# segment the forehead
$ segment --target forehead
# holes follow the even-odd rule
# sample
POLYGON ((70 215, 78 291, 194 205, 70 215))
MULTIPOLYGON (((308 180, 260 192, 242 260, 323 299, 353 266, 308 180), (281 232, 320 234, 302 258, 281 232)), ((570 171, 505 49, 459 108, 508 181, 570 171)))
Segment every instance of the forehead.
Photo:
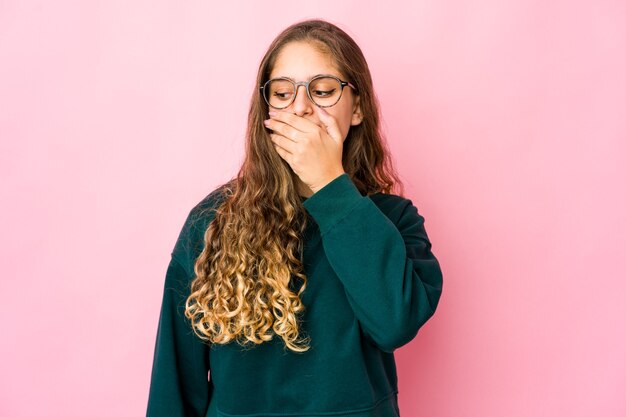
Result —
POLYGON ((278 54, 269 76, 270 78, 283 77, 287 77, 297 81, 309 80, 316 75, 321 74, 328 74, 335 75, 341 78, 342 74, 338 70, 334 61, 331 55, 320 52, 319 49, 309 43, 299 42, 291 42, 284 46, 278 54))

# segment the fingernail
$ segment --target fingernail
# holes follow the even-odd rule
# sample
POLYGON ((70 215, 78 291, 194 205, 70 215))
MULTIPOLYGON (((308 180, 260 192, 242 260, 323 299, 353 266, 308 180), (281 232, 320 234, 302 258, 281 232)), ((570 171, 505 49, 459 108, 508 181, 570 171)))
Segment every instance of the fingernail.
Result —
POLYGON ((268 126, 269 124, 269 120, 264 120, 263 122, 265 126, 268 126))
POLYGON ((273 111, 269 111, 269 116, 274 117, 272 116, 276 116, 277 113, 273 111))

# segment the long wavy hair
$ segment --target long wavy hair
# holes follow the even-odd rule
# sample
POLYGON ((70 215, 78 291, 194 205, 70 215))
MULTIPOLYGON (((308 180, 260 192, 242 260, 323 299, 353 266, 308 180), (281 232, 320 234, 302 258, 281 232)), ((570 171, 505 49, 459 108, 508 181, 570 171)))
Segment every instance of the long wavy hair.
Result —
POLYGON ((403 196, 403 186, 394 169, 379 126, 379 105, 373 89, 371 75, 362 51, 352 38, 336 25, 320 19, 311 19, 295 23, 282 31, 270 45, 260 64, 248 115, 245 155, 244 161, 236 177, 222 185, 224 200, 213 212, 215 216, 206 229, 204 236, 204 249, 195 261, 191 292, 186 301, 185 316, 191 320, 193 329, 197 336, 210 343, 223 344, 235 340, 242 346, 253 346, 271 340, 275 334, 282 338, 286 347, 295 352, 303 352, 309 349, 310 338, 299 326, 304 306, 300 298, 308 283, 302 263, 303 237, 307 222, 306 210, 298 193, 295 175, 288 163, 277 153, 263 123, 269 110, 258 89, 267 79, 282 48, 290 42, 306 42, 333 58, 337 70, 355 86, 360 99, 362 123, 351 127, 343 144, 342 166, 362 195, 393 192, 403 196), (295 278, 302 282, 296 291, 295 278))

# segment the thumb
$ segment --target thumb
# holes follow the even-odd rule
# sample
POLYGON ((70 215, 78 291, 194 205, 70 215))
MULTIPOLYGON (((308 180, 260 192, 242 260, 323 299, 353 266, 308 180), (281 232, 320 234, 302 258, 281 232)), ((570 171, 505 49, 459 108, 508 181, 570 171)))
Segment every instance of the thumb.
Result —
POLYGON ((342 136, 337 124, 335 118, 328 113, 324 108, 318 106, 317 107, 321 122, 326 131, 331 137, 334 140, 339 144, 343 143, 342 142, 342 136))

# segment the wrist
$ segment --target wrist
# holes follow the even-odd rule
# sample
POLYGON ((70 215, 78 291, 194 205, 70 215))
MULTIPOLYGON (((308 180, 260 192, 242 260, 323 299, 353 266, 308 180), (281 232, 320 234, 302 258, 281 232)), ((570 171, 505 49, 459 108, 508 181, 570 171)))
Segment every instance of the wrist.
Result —
POLYGON ((311 191, 314 193, 318 192, 320 190, 337 178, 345 173, 346 172, 342 170, 338 172, 335 175, 330 177, 319 185, 310 187, 311 191))

